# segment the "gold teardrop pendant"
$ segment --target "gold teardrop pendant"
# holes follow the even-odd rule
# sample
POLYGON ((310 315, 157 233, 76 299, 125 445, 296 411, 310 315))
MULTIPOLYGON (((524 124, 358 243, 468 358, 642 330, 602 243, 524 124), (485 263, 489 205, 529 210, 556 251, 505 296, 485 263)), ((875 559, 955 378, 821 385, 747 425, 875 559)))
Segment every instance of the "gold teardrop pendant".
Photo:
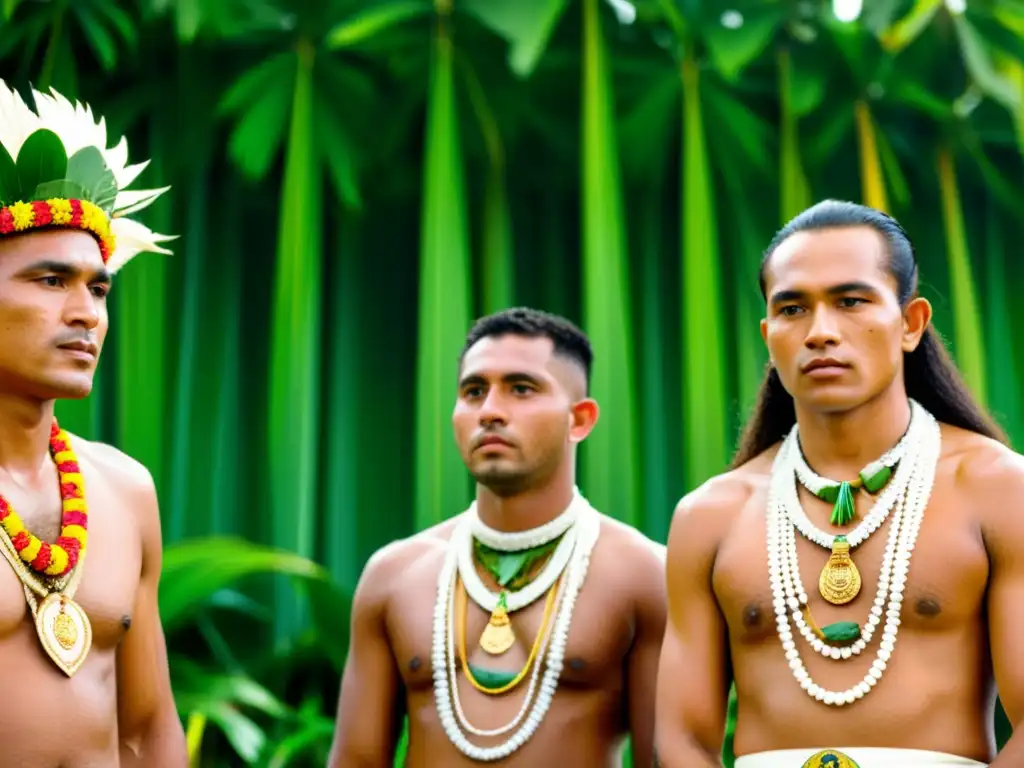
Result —
POLYGON ((842 605, 850 602, 859 594, 861 587, 861 578, 859 572, 850 556, 850 546, 845 536, 836 536, 832 546, 832 552, 819 577, 819 592, 825 600, 834 605, 842 605))
POLYGON ((492 613, 488 623, 480 637, 479 644, 484 651, 492 655, 501 655, 514 645, 516 638, 507 612, 504 593, 502 593, 496 606, 492 613))

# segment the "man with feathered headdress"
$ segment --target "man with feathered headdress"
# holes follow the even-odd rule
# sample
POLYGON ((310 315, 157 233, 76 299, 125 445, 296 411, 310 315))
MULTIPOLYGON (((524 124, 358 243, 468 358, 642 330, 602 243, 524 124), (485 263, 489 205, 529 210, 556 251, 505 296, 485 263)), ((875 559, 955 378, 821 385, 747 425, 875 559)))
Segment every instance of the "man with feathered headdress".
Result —
POLYGON ((126 217, 150 204, 167 189, 126 191, 146 164, 128 165, 125 139, 108 149, 105 122, 57 93, 33 92, 35 110, 0 80, 0 550, 11 569, 0 569, 0 656, 7 672, 0 677, 0 698, 6 705, 0 721, 0 766, 79 766, 184 768, 187 762, 184 735, 172 696, 157 597, 162 551, 157 499, 151 475, 142 465, 112 447, 73 437, 59 427, 54 416, 54 400, 88 396, 108 325, 107 298, 113 274, 140 251, 170 253, 158 244, 169 239, 126 217))

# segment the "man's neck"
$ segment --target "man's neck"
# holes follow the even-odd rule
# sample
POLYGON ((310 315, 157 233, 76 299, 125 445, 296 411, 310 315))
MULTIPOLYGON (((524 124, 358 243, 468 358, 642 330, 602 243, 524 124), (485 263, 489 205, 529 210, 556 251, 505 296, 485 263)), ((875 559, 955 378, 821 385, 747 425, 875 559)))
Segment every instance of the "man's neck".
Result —
POLYGON ((911 413, 910 404, 901 383, 896 383, 887 392, 853 410, 841 413, 826 413, 810 411, 796 405, 801 449, 809 465, 820 475, 837 480, 851 480, 869 463, 878 459, 898 442, 908 427, 911 413))
POLYGON ((27 483, 38 477, 41 469, 50 461, 49 454, 50 431, 54 416, 54 401, 34 401, 0 393, 0 468, 4 473, 27 483))
POLYGON ((488 488, 478 484, 477 489, 477 513, 481 521, 490 528, 507 533, 527 530, 538 527, 556 518, 569 506, 574 494, 574 485, 571 480, 560 480, 507 497, 498 496, 488 488))

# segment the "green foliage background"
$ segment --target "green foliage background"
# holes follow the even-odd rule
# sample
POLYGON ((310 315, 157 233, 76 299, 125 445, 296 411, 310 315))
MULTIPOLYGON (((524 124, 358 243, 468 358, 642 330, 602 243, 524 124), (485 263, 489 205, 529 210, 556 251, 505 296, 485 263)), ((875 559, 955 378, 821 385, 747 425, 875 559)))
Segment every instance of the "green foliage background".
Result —
POLYGON ((829 3, 806 0, 515 0, 0 0, 0 76, 18 86, 55 87, 106 114, 111 133, 129 135, 132 159, 153 158, 141 181, 174 188, 144 216, 157 231, 181 233, 173 257, 141 256, 119 276, 113 297, 113 325, 95 393, 87 401, 59 404, 62 423, 74 432, 111 442, 147 464, 160 488, 168 553, 161 600, 172 648, 178 702, 197 750, 196 765, 320 765, 325 755, 347 638, 347 595, 372 550, 462 510, 471 491, 448 428, 457 351, 474 316, 516 303, 568 314, 590 333, 597 352, 594 386, 604 418, 583 451, 581 484, 596 505, 664 541, 675 500, 724 466, 759 382, 765 357, 758 332, 757 262, 775 227, 813 201, 830 196, 867 202, 897 215, 914 239, 936 321, 975 392, 995 411, 1018 445, 1024 434, 1019 400, 1022 348, 1021 261, 1012 257, 1021 228, 1024 67, 1024 2, 1012 1, 873 0, 853 23, 837 22, 829 3))

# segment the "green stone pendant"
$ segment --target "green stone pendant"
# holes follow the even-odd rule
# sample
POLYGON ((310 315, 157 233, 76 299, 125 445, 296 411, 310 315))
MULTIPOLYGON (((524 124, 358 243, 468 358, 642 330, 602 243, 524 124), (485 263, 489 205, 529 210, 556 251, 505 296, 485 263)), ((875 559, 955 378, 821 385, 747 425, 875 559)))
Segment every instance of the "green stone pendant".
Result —
POLYGON ((834 505, 831 516, 831 524, 838 526, 847 525, 855 517, 855 507, 852 483, 843 480, 838 486, 827 486, 820 491, 818 497, 834 505))
POLYGON ((514 672, 498 671, 480 667, 474 664, 469 664, 472 675, 479 684, 486 689, 495 690, 505 687, 509 684, 517 677, 518 673, 514 672))
POLYGON ((859 625, 854 622, 837 622, 821 628, 821 634, 824 640, 832 644, 844 644, 853 642, 860 637, 861 631, 859 625))

